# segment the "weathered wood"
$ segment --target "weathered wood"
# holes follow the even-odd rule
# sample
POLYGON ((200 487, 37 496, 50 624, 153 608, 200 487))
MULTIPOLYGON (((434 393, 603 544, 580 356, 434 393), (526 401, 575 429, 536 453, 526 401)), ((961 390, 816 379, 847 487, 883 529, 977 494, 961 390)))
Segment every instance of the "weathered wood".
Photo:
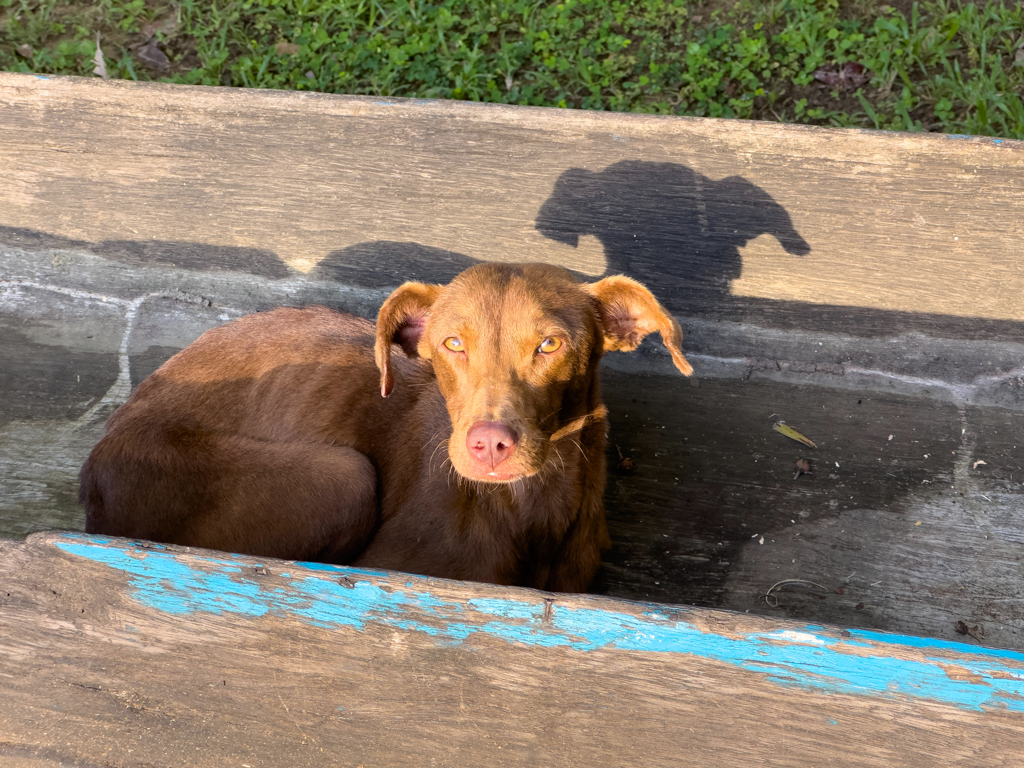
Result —
POLYGON ((633 474, 612 473, 606 500, 613 538, 598 588, 612 596, 688 603, 955 639, 962 620, 989 644, 1024 650, 1024 612, 1019 607, 1024 481, 1024 322, 1020 245, 1024 231, 1024 144, 1009 141, 819 129, 758 123, 60 79, 0 74, 0 392, 0 536, 82 524, 75 477, 105 418, 139 380, 206 329, 245 313, 280 305, 324 304, 371 317, 390 288, 406 279, 444 280, 478 259, 551 261, 591 276, 621 270, 647 282, 680 319, 697 373, 693 383, 672 376, 657 344, 606 360, 604 385, 612 421, 611 467, 620 461, 615 446, 637 464, 633 474), (807 432, 820 446, 812 452, 770 430, 779 417, 807 432), (824 584, 827 594, 796 588, 764 598, 769 586, 787 577, 824 584), (798 458, 815 460, 815 474, 792 478, 798 458))
POLYGON ((85 537, 45 534, 21 544, 3 542, 0 602, 0 761, 37 759, 41 765, 190 766, 350 765, 377 766, 469 765, 652 766, 759 765, 776 766, 1017 765, 1024 748, 1024 656, 945 642, 760 619, 741 615, 475 585, 332 567, 319 567, 85 537))

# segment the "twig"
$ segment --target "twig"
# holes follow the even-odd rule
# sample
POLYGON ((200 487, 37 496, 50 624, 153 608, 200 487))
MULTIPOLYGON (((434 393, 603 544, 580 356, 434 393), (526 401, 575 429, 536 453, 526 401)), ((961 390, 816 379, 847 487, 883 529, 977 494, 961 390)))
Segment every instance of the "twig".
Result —
POLYGON ((808 580, 800 579, 784 579, 772 585, 764 594, 760 596, 771 607, 778 607, 778 598, 772 594, 775 590, 787 585, 808 585, 818 588, 827 593, 829 589, 819 584, 808 580))

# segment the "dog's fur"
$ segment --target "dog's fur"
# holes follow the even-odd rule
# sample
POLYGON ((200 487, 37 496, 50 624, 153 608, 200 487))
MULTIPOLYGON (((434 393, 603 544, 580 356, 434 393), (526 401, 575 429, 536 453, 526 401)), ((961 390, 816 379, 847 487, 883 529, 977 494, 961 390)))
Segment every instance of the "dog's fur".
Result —
POLYGON ((208 332, 149 376, 108 422, 105 434, 82 468, 80 494, 87 511, 87 531, 289 559, 316 560, 563 591, 584 591, 589 585, 609 543, 602 504, 606 423, 598 385, 598 363, 605 350, 633 350, 648 333, 659 332, 679 370, 688 376, 692 369, 680 352, 681 329, 643 286, 621 275, 581 284, 564 270, 549 266, 480 264, 465 271, 447 286, 405 283, 386 300, 375 324, 322 308, 277 310, 248 316, 208 332))

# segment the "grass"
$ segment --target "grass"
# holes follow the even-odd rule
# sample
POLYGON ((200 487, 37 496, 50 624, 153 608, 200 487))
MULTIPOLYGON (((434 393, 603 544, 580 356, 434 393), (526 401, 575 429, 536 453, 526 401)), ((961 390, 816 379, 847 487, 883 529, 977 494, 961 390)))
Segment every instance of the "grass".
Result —
POLYGON ((91 76, 98 32, 111 77, 184 83, 454 99, 652 113, 764 119, 825 125, 979 134, 1024 139, 1024 10, 1015 2, 968 2, 941 0, 885 5, 875 0, 632 0, 566 0, 560 3, 535 0, 161 0, 0 0, 0 69, 91 76))

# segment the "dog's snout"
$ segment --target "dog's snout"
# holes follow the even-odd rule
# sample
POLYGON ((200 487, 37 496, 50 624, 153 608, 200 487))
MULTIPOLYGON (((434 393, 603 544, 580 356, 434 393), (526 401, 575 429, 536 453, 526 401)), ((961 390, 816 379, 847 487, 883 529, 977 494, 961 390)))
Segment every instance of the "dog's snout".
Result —
POLYGON ((471 427, 467 433, 466 444, 470 455, 476 460, 493 470, 512 455, 515 449, 518 438, 517 434, 507 426, 499 422, 478 422, 471 427))

